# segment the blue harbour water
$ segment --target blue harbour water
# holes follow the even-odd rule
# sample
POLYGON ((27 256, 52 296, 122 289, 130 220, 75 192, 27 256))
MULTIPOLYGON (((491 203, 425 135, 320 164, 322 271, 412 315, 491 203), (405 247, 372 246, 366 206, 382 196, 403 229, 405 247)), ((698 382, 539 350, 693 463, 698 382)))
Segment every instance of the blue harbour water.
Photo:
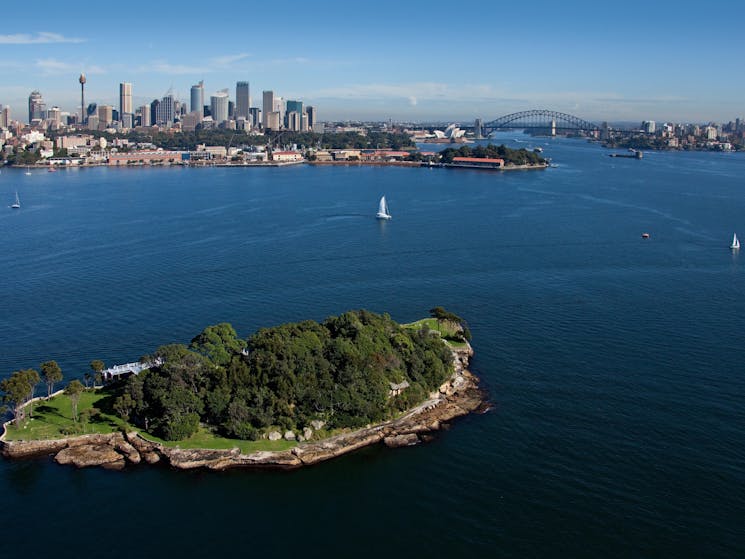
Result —
POLYGON ((745 236, 745 155, 647 152, 643 161, 607 157, 608 151, 580 140, 531 138, 511 133, 499 139, 515 147, 541 145, 557 166, 544 171, 510 172, 358 167, 293 167, 273 169, 90 169, 32 173, 3 169, 0 178, 0 376, 56 358, 68 377, 81 375, 94 357, 111 364, 132 360, 162 344, 187 341, 208 324, 229 320, 243 336, 259 327, 365 308, 411 322, 439 304, 468 319, 476 352, 472 365, 490 394, 491 411, 457 421, 431 444, 405 449, 370 448, 332 462, 296 471, 180 472, 148 465, 117 472, 59 467, 50 460, 0 461, 1 556, 113 557, 267 555, 542 557, 745 557, 745 257, 727 249, 735 230, 745 236), (385 193, 394 219, 384 224, 374 220, 378 199, 385 193), (5 209, 18 189, 22 209, 5 209))

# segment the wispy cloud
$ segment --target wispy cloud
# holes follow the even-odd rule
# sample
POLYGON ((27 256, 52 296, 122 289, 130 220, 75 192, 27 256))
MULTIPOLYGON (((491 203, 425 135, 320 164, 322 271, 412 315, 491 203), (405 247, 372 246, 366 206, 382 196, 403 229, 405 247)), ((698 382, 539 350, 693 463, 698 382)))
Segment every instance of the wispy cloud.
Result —
POLYGON ((51 58, 39 59, 35 60, 34 66, 40 71, 42 75, 50 76, 55 75, 59 75, 78 72, 82 70, 87 74, 92 75, 98 75, 106 73, 105 69, 100 66, 94 65, 86 65, 82 67, 78 64, 74 64, 51 58))
POLYGON ((239 53, 237 54, 233 54, 216 57, 212 58, 211 62, 215 65, 223 67, 228 66, 252 56, 248 53, 239 53))
POLYGON ((66 37, 62 34, 47 32, 39 32, 35 34, 10 34, 0 35, 0 44, 24 45, 35 44, 66 43, 81 43, 86 41, 86 39, 80 38, 66 37))
POLYGON ((144 66, 141 66, 137 69, 141 72, 148 72, 165 74, 170 75, 182 75, 193 74, 197 75, 211 72, 212 70, 207 66, 194 66, 182 64, 175 64, 160 60, 144 66))

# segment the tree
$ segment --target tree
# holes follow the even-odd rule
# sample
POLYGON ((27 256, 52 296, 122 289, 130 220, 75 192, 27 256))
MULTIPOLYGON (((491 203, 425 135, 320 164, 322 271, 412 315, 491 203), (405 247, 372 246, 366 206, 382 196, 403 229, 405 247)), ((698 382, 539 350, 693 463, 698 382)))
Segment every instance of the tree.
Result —
POLYGON ((27 402, 29 402, 28 408, 30 418, 33 414, 33 406, 30 402, 34 397, 35 389, 36 385, 40 382, 41 379, 38 372, 33 369, 27 369, 19 371, 19 373, 26 381, 30 387, 27 396, 27 402))
POLYGON ((430 309, 430 315, 437 320, 439 326, 444 323, 445 327, 452 331, 447 337, 451 336, 458 339, 466 340, 466 341, 471 339, 471 334, 464 320, 454 313, 447 311, 442 306, 438 306, 430 309))
POLYGON ((40 366, 42 376, 47 386, 48 396, 49 398, 54 391, 54 384, 61 381, 63 377, 62 371, 57 362, 52 360, 44 362, 40 366))
POLYGON ((76 421, 78 420, 78 406, 81 395, 84 389, 83 385, 76 379, 70 382, 65 389, 64 393, 69 396, 72 406, 72 410, 73 420, 76 421))
POLYGON ((24 407, 28 400, 29 396, 33 389, 30 383, 28 376, 23 374, 23 371, 16 371, 8 378, 0 381, 0 389, 3 393, 2 403, 9 407, 13 414, 16 425, 20 424, 24 416, 24 407))
MULTIPOLYGON (((90 367, 93 372, 93 386, 99 385, 103 385, 103 378, 102 373, 105 368, 105 365, 103 361, 99 359, 95 359, 90 362, 90 367)), ((86 381, 91 377, 89 376, 86 381)))
POLYGON ((197 336, 193 338, 190 345, 190 349, 199 353, 209 358, 214 364, 225 366, 230 360, 232 355, 243 351, 246 346, 246 342, 238 337, 233 327, 227 323, 221 323, 206 328, 197 336))
POLYGON ((119 417, 125 421, 129 421, 130 415, 132 411, 135 406, 135 402, 128 392, 120 396, 115 400, 113 405, 114 409, 119 417))

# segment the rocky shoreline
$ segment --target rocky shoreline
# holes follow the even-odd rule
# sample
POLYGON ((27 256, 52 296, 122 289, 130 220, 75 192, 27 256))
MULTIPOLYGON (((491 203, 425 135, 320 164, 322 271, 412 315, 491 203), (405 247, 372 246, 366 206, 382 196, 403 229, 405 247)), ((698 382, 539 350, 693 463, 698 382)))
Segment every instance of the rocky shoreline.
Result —
POLYGON ((58 464, 73 464, 78 467, 99 466, 109 469, 121 469, 130 464, 149 463, 164 463, 178 469, 207 468, 213 470, 246 467, 295 468, 319 463, 373 444, 382 443, 389 447, 411 446, 430 439, 432 433, 441 429, 447 422, 481 409, 485 402, 485 395, 479 387, 479 379, 466 369, 473 351, 467 343, 464 349, 454 349, 454 374, 428 400, 396 419, 317 441, 306 441, 286 451, 259 451, 243 455, 238 448, 228 450, 184 449, 169 447, 148 440, 136 432, 84 435, 62 439, 29 441, 0 441, 0 453, 7 458, 23 458, 41 455, 53 455, 58 464))

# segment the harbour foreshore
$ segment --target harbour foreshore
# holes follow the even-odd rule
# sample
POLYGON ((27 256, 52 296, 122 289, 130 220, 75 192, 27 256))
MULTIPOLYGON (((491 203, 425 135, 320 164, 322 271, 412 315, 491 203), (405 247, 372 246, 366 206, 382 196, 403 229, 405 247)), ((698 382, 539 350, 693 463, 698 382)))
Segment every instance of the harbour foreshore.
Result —
POLYGON ((79 467, 100 466, 111 469, 120 469, 130 464, 149 463, 164 463, 178 469, 206 468, 213 470, 223 470, 233 468, 297 468, 318 463, 381 442, 390 447, 411 446, 430 439, 432 433, 441 429, 447 422, 480 409, 485 404, 485 394, 479 387, 479 379, 466 369, 473 352, 469 343, 460 348, 453 348, 454 360, 454 373, 444 384, 424 402, 395 419, 323 439, 306 441, 288 450, 280 451, 259 451, 244 455, 238 448, 228 450, 188 449, 167 446, 151 440, 137 432, 85 435, 52 440, 7 441, 0 437, 0 453, 7 458, 22 458, 41 455, 55 455, 55 461, 61 464, 71 464, 79 467))

